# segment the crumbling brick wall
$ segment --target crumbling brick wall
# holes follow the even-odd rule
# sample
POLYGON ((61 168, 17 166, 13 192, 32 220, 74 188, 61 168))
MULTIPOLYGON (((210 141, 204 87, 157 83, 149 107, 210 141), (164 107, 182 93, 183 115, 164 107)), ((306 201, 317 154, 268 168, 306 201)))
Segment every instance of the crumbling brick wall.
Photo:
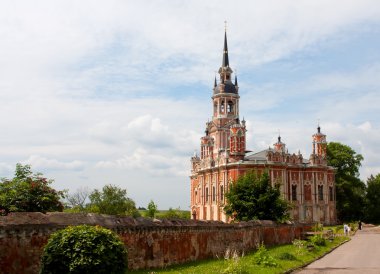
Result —
POLYGON ((93 214, 51 213, 46 214, 38 213, 14 213, 7 216, 0 217, 0 273, 13 274, 11 273, 33 274, 39 272, 39 263, 43 248, 52 232, 67 226, 83 224, 98 225, 111 229, 120 235, 128 250, 128 265, 130 269, 160 267, 223 255, 228 248, 236 250, 240 252, 252 250, 261 242, 267 245, 290 243, 294 238, 300 238, 305 231, 310 230, 310 225, 300 224, 279 224, 269 221, 244 222, 235 224, 229 224, 213 221, 173 220, 154 220, 139 218, 121 217, 93 214))

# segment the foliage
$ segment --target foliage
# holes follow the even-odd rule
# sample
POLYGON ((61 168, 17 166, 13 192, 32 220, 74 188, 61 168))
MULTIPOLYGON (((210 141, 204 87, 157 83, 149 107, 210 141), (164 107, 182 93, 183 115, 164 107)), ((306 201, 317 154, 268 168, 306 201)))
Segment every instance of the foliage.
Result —
POLYGON ((0 213, 4 215, 10 212, 34 212, 63 211, 63 205, 60 200, 60 199, 64 197, 64 192, 55 190, 50 186, 53 181, 46 178, 40 173, 32 173, 30 165, 23 165, 18 163, 16 166, 15 175, 14 179, 1 179, 0 186, 0 213))
POLYGON ((136 208, 135 203, 131 198, 127 197, 127 190, 118 187, 113 185, 105 185, 101 191, 96 189, 89 195, 90 203, 86 206, 86 211, 96 213, 114 215, 127 215, 135 217, 140 216, 136 208))
POLYGON ((323 230, 323 224, 318 222, 319 223, 316 223, 313 227, 313 231, 316 232, 322 232, 323 230))
POLYGON ((158 211, 157 209, 157 205, 153 202, 155 201, 151 200, 148 205, 147 208, 148 208, 148 212, 147 213, 148 217, 154 218, 157 211, 158 211))
POLYGON ((267 267, 275 267, 277 266, 277 262, 276 261, 271 255, 269 255, 268 251, 264 245, 265 244, 260 244, 254 256, 254 262, 259 265, 261 265, 267 267))
POLYGON ((281 198, 280 186, 278 183, 272 188, 268 173, 264 173, 262 176, 258 176, 255 172, 251 171, 239 177, 235 182, 231 184, 229 191, 226 194, 227 204, 224 208, 227 215, 232 216, 239 221, 245 221, 258 219, 263 220, 274 220, 281 221, 289 217, 287 211, 289 206, 287 202, 281 198))
MULTIPOLYGON (((226 260, 227 264, 227 267, 220 273, 227 274, 243 274, 248 273, 247 270, 246 272, 240 262, 240 258, 236 250, 232 251, 228 248, 225 253, 224 258, 226 260)), ((243 253, 242 256, 243 258, 243 253)))
POLYGON ((44 249, 41 264, 41 274, 68 273, 90 273, 94 274, 101 273, 124 273, 127 267, 127 252, 123 243, 119 237, 110 230, 99 226, 94 226, 83 225, 79 226, 71 226, 53 233, 44 249))
POLYGON ((298 255, 302 255, 303 251, 304 253, 305 248, 307 245, 307 241, 302 240, 298 239, 294 239, 292 243, 296 248, 296 254, 298 255))
POLYGON ((190 219, 190 212, 188 211, 181 210, 180 208, 174 209, 170 207, 169 210, 165 211, 161 211, 157 214, 156 215, 157 218, 168 219, 190 219))
POLYGON ((353 149, 346 145, 335 142, 330 142, 327 146, 327 160, 329 165, 334 167, 337 169, 335 178, 336 184, 336 202, 338 218, 342 221, 349 221, 361 219, 364 213, 365 185, 359 178, 359 170, 363 158, 361 154, 357 154, 353 149))
POLYGON ((366 204, 366 214, 365 218, 367 222, 369 222, 379 224, 380 222, 380 173, 375 176, 372 175, 368 178, 367 183, 366 204))
POLYGON ((326 241, 323 237, 322 235, 313 235, 310 239, 310 241, 313 245, 318 246, 326 246, 326 241))

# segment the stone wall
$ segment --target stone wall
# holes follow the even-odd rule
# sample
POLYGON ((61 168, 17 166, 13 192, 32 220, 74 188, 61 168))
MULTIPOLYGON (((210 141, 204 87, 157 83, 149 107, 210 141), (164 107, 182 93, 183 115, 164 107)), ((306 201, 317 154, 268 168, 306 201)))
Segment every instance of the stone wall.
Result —
POLYGON ((239 252, 252 250, 261 242, 267 245, 290 243, 294 238, 300 238, 303 232, 310 229, 310 225, 300 224, 279 224, 269 221, 246 222, 235 224, 229 224, 213 221, 173 220, 153 220, 141 218, 135 219, 128 217, 124 217, 90 214, 51 213, 47 214, 37 213, 14 213, 7 216, 0 217, 0 273, 20 273, 25 274, 38 273, 40 257, 50 234, 69 225, 87 224, 92 225, 100 225, 111 229, 120 235, 128 249, 128 265, 130 269, 160 267, 218 256, 222 256, 228 248, 238 250, 239 252))

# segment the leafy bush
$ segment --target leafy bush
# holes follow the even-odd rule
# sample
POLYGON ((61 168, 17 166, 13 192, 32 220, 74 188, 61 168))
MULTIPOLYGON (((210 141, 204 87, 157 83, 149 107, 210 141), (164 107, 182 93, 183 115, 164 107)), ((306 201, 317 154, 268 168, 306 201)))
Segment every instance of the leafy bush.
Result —
POLYGON ((81 226, 71 226, 53 233, 44 249, 41 264, 41 270, 40 274, 69 273, 90 273, 94 274, 107 273, 124 273, 127 267, 127 252, 122 241, 115 233, 108 229, 97 226, 79 225, 81 226))
POLYGON ((265 266, 266 267, 275 267, 278 265, 275 259, 271 256, 269 254, 267 250, 264 245, 265 244, 261 244, 258 248, 254 255, 254 260, 256 264, 265 266))
POLYGON ((321 236, 323 235, 315 235, 310 238, 311 243, 312 243, 317 246, 326 246, 326 240, 321 236))

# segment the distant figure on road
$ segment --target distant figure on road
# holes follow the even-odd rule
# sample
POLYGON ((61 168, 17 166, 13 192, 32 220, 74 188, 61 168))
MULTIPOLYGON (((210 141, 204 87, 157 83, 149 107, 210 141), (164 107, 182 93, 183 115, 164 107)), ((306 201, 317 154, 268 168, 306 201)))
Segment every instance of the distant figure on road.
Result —
POLYGON ((344 224, 343 229, 344 227, 344 233, 347 237, 349 234, 350 229, 349 226, 347 224, 344 224))
POLYGON ((361 220, 359 220, 358 225, 359 230, 363 229, 362 228, 362 224, 361 220))

